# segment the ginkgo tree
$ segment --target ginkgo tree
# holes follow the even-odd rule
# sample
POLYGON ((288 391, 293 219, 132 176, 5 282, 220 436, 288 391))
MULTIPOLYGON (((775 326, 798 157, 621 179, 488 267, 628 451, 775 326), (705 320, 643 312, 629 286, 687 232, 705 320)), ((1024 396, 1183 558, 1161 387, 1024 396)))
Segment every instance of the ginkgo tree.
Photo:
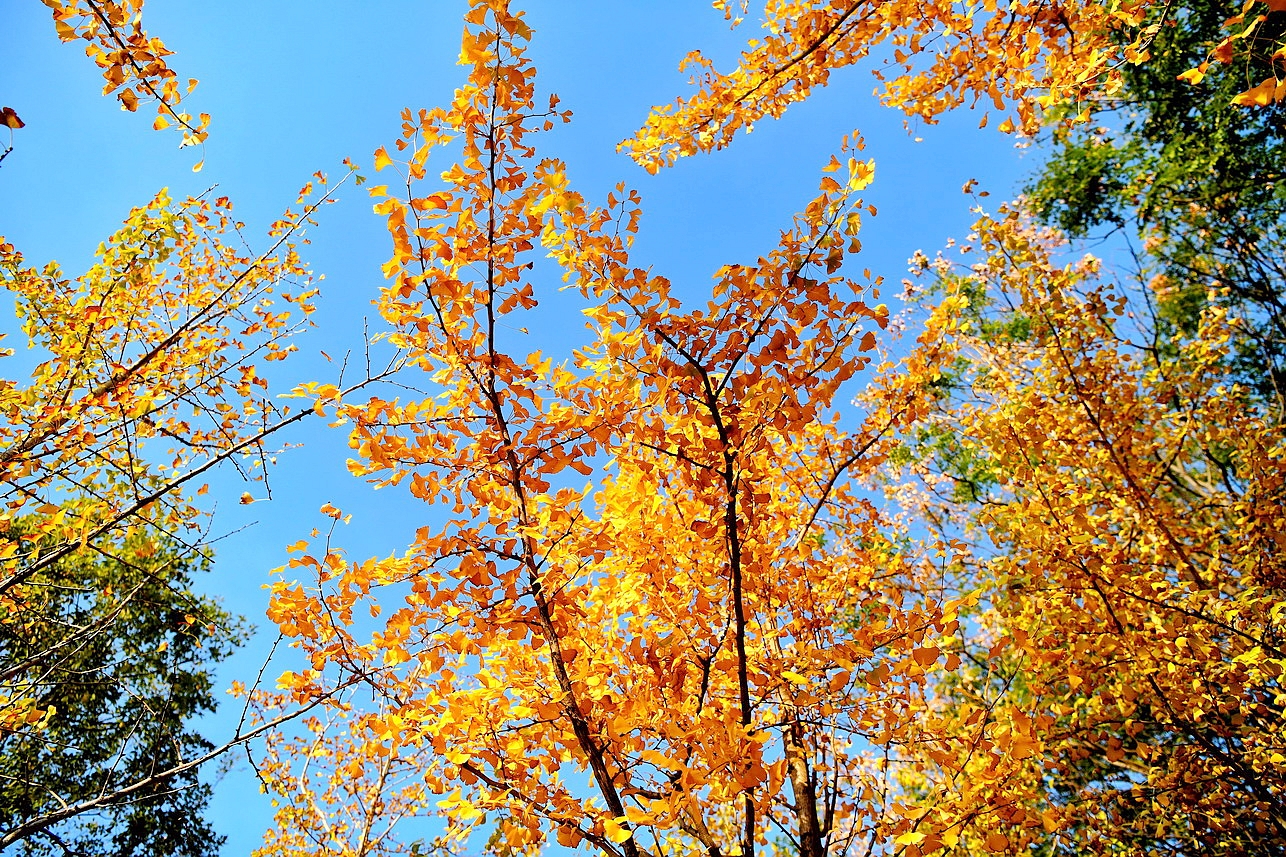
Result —
POLYGON ((952 352, 952 370, 926 392, 930 416, 916 431, 918 456, 911 460, 927 491, 918 495, 917 510, 954 548, 950 574, 955 586, 972 589, 981 604, 953 645, 968 666, 941 685, 925 716, 941 739, 922 745, 922 764, 906 777, 925 798, 923 831, 966 854, 988 844, 984 836, 969 837, 959 820, 990 812, 996 845, 1061 853, 1274 854, 1286 837, 1286 760, 1283 756, 1283 568, 1282 564, 1283 450, 1280 413, 1238 382, 1228 359, 1238 335, 1238 322, 1213 296, 1197 330, 1161 346, 1130 282, 1104 278, 1097 259, 1060 263, 1061 238, 1012 208, 977 223, 974 250, 962 272, 942 258, 931 268, 967 319, 934 346, 952 352))
POLYGON ((866 367, 889 310, 863 299, 877 290, 840 272, 862 220, 861 192, 873 175, 856 139, 825 167, 820 192, 761 259, 719 269, 708 301, 685 308, 666 279, 630 262, 630 247, 640 222, 640 197, 621 185, 598 207, 574 190, 565 165, 536 155, 538 132, 569 118, 554 98, 538 101, 524 17, 504 0, 471 3, 460 54, 470 73, 448 107, 403 112, 403 135, 375 161, 390 183, 370 188, 393 242, 379 305, 391 339, 430 392, 393 401, 334 396, 326 411, 350 425, 354 472, 447 511, 448 521, 422 527, 410 548, 383 559, 353 560, 331 536, 302 544, 274 587, 269 615, 300 649, 306 667, 283 676, 280 695, 258 697, 263 713, 323 696, 334 701, 301 732, 272 741, 258 769, 279 800, 278 822, 258 854, 394 853, 424 848, 398 840, 393 825, 406 816, 438 811, 449 821, 437 845, 450 848, 489 818, 503 848, 535 854, 548 838, 626 857, 673 850, 752 855, 780 835, 810 857, 885 842, 910 825, 895 807, 885 754, 915 737, 911 700, 939 660, 954 608, 918 594, 918 564, 899 552, 886 521, 852 488, 852 476, 877 466, 897 427, 915 419, 911 394, 893 390, 853 432, 840 429, 833 406, 838 389, 866 367), (550 273, 580 294, 590 334, 566 364, 523 349, 522 315, 535 307, 550 273), (436 181, 429 160, 443 152, 458 153, 436 181), (356 678, 352 695, 335 694, 335 685, 356 678))
MULTIPOLYGON (((971 665, 930 688, 918 763, 907 758, 902 786, 915 797, 917 826, 898 840, 907 850, 1222 853, 1280 853, 1282 810, 1278 545, 1265 535, 1280 530, 1281 403, 1258 398, 1229 373, 1231 353, 1256 349, 1260 319, 1229 314, 1228 283, 1205 268, 1106 286, 1093 285, 1094 262, 1064 269, 1054 237, 1041 234, 1012 211, 980 223, 972 271, 938 270, 949 288, 908 368, 937 364, 923 390, 927 421, 914 430, 937 470, 923 475, 928 496, 902 485, 896 491, 940 546, 948 591, 982 604, 951 649, 971 665), (1202 296, 1190 326, 1170 331, 1147 314, 1153 288, 1202 296), (1141 322, 1136 335, 1123 330, 1130 305, 1141 322)), ((724 147, 759 120, 775 116, 884 43, 901 74, 877 71, 885 101, 927 121, 970 97, 1013 113, 1000 130, 1034 132, 1042 122, 1081 121, 1122 94, 1123 68, 1149 63, 1157 34, 1199 13, 1178 4, 995 4, 908 9, 839 2, 767 5, 765 38, 750 41, 733 72, 721 72, 697 53, 697 92, 657 111, 624 149, 653 171, 685 155, 724 147)), ((1179 74, 1186 84, 1199 85, 1217 62, 1274 74, 1244 93, 1231 83, 1233 111, 1262 109, 1280 97, 1280 7, 1252 2, 1228 7, 1225 39, 1209 43, 1209 63, 1179 74)), ((1177 216, 1197 222, 1213 212, 1197 194, 1177 216)), ((1216 204, 1232 207, 1232 230, 1249 215, 1223 195, 1216 204)), ((1272 257, 1250 237, 1244 245, 1269 267, 1272 257)), ((876 396, 897 378, 896 372, 873 387, 876 396)))

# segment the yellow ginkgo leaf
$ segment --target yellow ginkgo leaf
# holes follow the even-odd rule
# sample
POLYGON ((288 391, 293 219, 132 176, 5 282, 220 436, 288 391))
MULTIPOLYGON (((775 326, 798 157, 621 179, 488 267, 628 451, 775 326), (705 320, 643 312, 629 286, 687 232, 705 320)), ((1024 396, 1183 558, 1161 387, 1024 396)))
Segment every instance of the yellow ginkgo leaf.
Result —
POLYGON ((606 839, 614 843, 621 843, 633 838, 633 831, 626 826, 626 820, 624 816, 617 818, 608 818, 603 821, 606 839))

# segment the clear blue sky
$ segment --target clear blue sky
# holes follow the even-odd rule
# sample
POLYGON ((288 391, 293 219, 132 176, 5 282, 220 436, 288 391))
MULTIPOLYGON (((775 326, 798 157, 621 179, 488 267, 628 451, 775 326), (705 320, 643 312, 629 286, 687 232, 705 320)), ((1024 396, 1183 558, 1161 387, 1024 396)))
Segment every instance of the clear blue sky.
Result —
MULTIPOLYGON (((47 8, 35 0, 0 0, 5 55, 0 67, 0 104, 14 107, 28 125, 15 134, 15 150, 0 167, 0 233, 36 264, 55 258, 74 276, 128 211, 167 185, 175 196, 200 193, 213 184, 233 199, 253 241, 318 168, 339 176, 344 156, 370 168, 373 150, 396 139, 400 109, 443 105, 465 73, 455 64, 464 3, 451 0, 331 2, 147 0, 145 26, 177 53, 169 60, 181 75, 202 81, 189 103, 215 117, 204 153, 177 149, 177 134, 152 132, 148 108, 131 115, 100 95, 101 77, 79 46, 58 43, 47 8), (206 165, 197 175, 190 168, 202 154, 206 165)), ((962 113, 934 126, 904 130, 902 116, 877 105, 868 68, 842 71, 829 88, 779 121, 762 123, 730 151, 691 160, 651 178, 614 150, 641 123, 650 105, 669 101, 686 87, 676 65, 686 52, 700 46, 725 66, 756 25, 731 34, 721 16, 699 0, 534 0, 526 4, 541 88, 559 94, 576 119, 540 139, 541 155, 565 158, 573 184, 593 200, 624 179, 643 194, 645 218, 634 259, 672 278, 680 295, 699 297, 722 264, 750 261, 773 246, 779 232, 815 191, 820 170, 844 133, 860 128, 877 163, 876 181, 866 196, 880 211, 865 227, 859 264, 887 277, 886 301, 896 295, 909 256, 918 248, 932 254, 951 236, 964 236, 971 219, 961 185, 973 177, 998 200, 1010 197, 1035 160, 1021 158, 1010 137, 976 129, 977 117, 962 113)), ((238 506, 240 492, 264 493, 224 473, 212 486, 216 533, 232 534, 218 544, 218 563, 206 587, 262 627, 269 570, 285 562, 284 547, 323 522, 316 509, 329 501, 356 515, 341 537, 354 557, 402 550, 427 511, 396 488, 377 493, 347 475, 345 436, 317 425, 281 440, 305 445, 286 454, 272 477, 274 501, 238 506)), ((316 356, 359 346, 363 316, 379 329, 370 303, 382 279, 378 268, 391 252, 381 218, 371 214, 368 195, 349 184, 311 232, 306 258, 325 279, 317 329, 299 343, 304 356, 290 371, 292 379, 334 380, 334 368, 316 356)), ((243 855, 257 845, 271 812, 242 759, 216 789, 215 824, 228 837, 224 854, 243 855)), ((545 330, 534 330, 532 348, 565 353, 579 320, 558 318, 554 300, 545 330)), ((220 671, 223 682, 252 678, 273 635, 265 632, 220 671)), ((209 721, 207 735, 217 742, 236 722, 230 711, 209 721)), ((25 363, 22 353, 0 365, 7 378, 25 363)), ((0 331, 18 333, 6 305, 0 331)))

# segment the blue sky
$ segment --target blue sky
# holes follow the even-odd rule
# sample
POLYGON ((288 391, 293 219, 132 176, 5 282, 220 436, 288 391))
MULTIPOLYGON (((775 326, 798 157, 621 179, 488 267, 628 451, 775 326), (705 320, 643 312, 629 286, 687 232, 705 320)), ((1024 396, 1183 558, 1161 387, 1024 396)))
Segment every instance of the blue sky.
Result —
MULTIPOLYGON (((181 76, 201 80, 190 105, 215 117, 204 153, 177 149, 177 134, 152 132, 148 109, 130 115, 99 94, 102 78, 78 46, 58 43, 46 7, 30 0, 0 0, 6 50, 0 69, 0 103, 15 108, 28 125, 14 134, 15 150, 0 167, 0 233, 36 264, 57 258, 71 276, 86 268, 95 246, 136 206, 167 185, 176 197, 217 187, 234 201, 250 236, 259 236, 315 169, 341 175, 345 156, 369 169, 374 149, 397 138, 400 110, 445 104, 465 72, 455 64, 464 3, 450 0, 331 2, 147 0, 145 26, 177 52, 170 60, 181 76)), ((918 248, 930 253, 969 231, 971 200, 960 187, 973 177, 998 200, 1012 196, 1035 159, 1015 149, 1012 138, 976 129, 977 117, 963 112, 936 125, 904 129, 902 116, 877 105, 869 67, 841 71, 829 88, 776 122, 764 122, 729 151, 688 160, 653 178, 615 152, 615 144, 640 125, 650 105, 667 102, 686 88, 676 65, 686 52, 700 46, 725 67, 756 24, 731 34, 721 16, 697 0, 536 0, 522 5, 535 32, 531 51, 545 92, 557 92, 576 118, 540 139, 541 155, 565 158, 572 183, 593 200, 622 180, 641 190, 645 214, 634 260, 670 277, 679 295, 700 298, 722 264, 750 261, 772 247, 779 232, 814 193, 821 170, 844 133, 860 128, 878 165, 867 199, 880 213, 866 222, 857 264, 887 278, 886 301, 898 293, 908 257, 918 248)), ((395 488, 377 493, 348 475, 346 438, 317 424, 281 441, 304 445, 285 454, 272 478, 274 500, 239 506, 241 491, 263 492, 224 473, 212 486, 219 559, 206 588, 264 629, 265 583, 285 558, 285 547, 324 521, 316 509, 329 501, 356 515, 342 538, 354 557, 398 551, 424 519, 425 509, 395 488)), ((311 233, 305 258, 324 279, 317 328, 299 343, 302 352, 289 377, 333 381, 335 368, 318 356, 360 346, 363 317, 379 330, 372 306, 390 244, 365 192, 348 184, 311 233)), ((218 786, 213 812, 228 855, 243 855, 257 845, 271 811, 242 760, 218 786)), ((533 330, 532 350, 566 351, 580 321, 559 317, 553 300, 546 330, 533 330)), ((253 677, 272 635, 264 632, 221 671, 222 682, 253 677)), ((211 719, 206 732, 217 742, 236 722, 232 711, 211 719)), ((19 354, 0 367, 10 378, 32 356, 19 354)), ((17 333, 6 307, 0 331, 17 333)))

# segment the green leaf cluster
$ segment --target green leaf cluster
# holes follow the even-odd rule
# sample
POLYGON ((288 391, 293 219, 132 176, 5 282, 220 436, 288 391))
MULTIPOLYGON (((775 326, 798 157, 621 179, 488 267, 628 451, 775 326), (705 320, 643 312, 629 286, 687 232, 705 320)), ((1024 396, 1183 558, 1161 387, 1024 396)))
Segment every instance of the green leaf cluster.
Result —
MULTIPOLYGON (((1256 7, 1248 14, 1265 13, 1267 18, 1247 38, 1235 41, 1236 53, 1226 65, 1208 57, 1228 31, 1224 22, 1241 12, 1241 3, 1187 0, 1181 4, 1156 4, 1146 25, 1155 31, 1146 61, 1123 67, 1123 87, 1110 101, 1097 105, 1096 125, 1060 126, 1052 133, 1053 153, 1025 190, 1038 217, 1075 238, 1099 238, 1117 231, 1144 243, 1136 259, 1155 297, 1160 346, 1170 334, 1192 335, 1203 309, 1216 302, 1242 318, 1244 331, 1234 359, 1240 376, 1262 394, 1280 400, 1286 392, 1286 306, 1286 237, 1282 229, 1286 206, 1286 105, 1240 106, 1232 103, 1234 96, 1276 71, 1272 54, 1286 34, 1286 14, 1256 7), (1205 76, 1195 85, 1178 76, 1201 66, 1205 76)), ((1119 37, 1124 45, 1135 35, 1123 30, 1119 37)))
MULTIPOLYGON (((57 812, 60 807, 102 799, 95 809, 37 829, 18 846, 22 854, 133 855, 137 857, 213 857, 223 841, 202 817, 211 792, 192 769, 122 795, 117 793, 214 747, 190 726, 192 719, 215 708, 212 668, 244 640, 247 628, 210 598, 193 593, 196 577, 208 570, 209 558, 155 533, 133 535, 110 552, 87 547, 34 574, 11 593, 10 611, 0 621, 0 695, 7 706, 23 700, 42 716, 0 736, 0 832, 13 830, 57 812)), ((29 544, 30 521, 18 521, 3 535, 29 544)))

